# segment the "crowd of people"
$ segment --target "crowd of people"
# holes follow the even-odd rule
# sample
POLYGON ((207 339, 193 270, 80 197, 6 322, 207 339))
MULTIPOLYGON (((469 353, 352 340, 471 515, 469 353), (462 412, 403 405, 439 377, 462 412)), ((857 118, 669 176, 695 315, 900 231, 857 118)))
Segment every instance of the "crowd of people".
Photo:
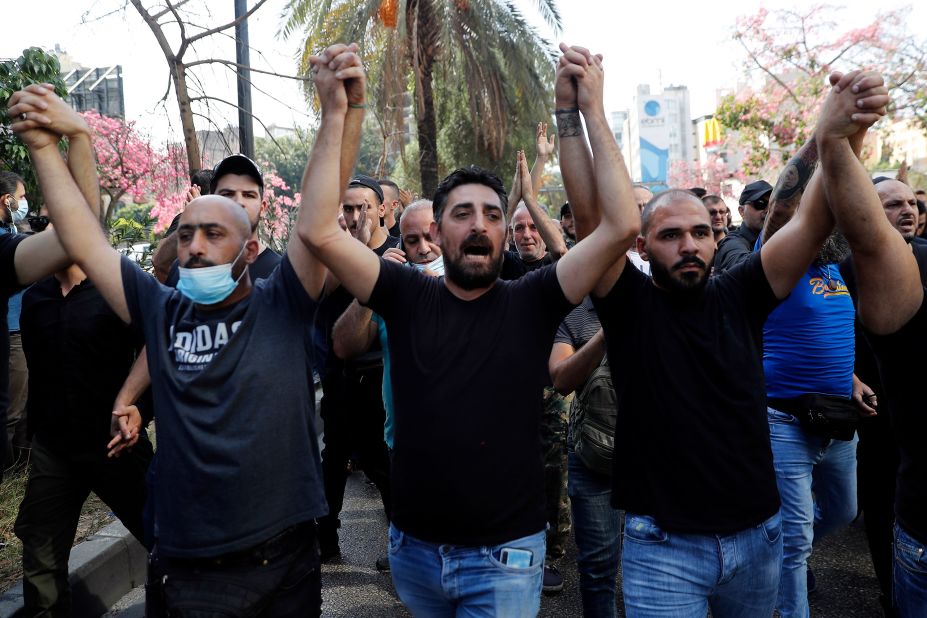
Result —
MULTIPOLYGON (((742 223, 734 230, 726 200, 694 187, 655 192, 632 182, 603 110, 603 57, 563 44, 554 83, 557 137, 539 122, 533 166, 520 150, 510 191, 495 173, 471 165, 449 173, 429 199, 416 199, 393 182, 355 172, 368 85, 356 46, 337 44, 310 60, 322 117, 301 185, 302 203, 284 256, 263 245, 257 232, 266 203, 260 166, 239 154, 193 177, 187 203, 159 244, 151 275, 111 247, 99 223, 99 190, 88 126, 50 87, 34 84, 12 95, 7 112, 30 154, 48 212, 28 219, 35 233, 0 235, 0 284, 5 299, 23 291, 10 341, 0 394, 28 401, 30 472, 15 531, 23 543, 23 582, 27 616, 69 616, 67 562, 82 502, 94 490, 149 551, 146 616, 320 616, 323 564, 340 556, 340 536, 353 534, 340 520, 349 465, 360 467, 379 491, 389 524, 377 569, 390 572, 398 597, 414 616, 536 616, 542 593, 561 589, 566 540, 575 536, 583 616, 615 616, 619 584, 627 616, 807 617, 815 579, 807 564, 815 543, 863 513, 885 616, 927 617, 927 423, 917 396, 919 369, 907 352, 927 341, 927 247, 923 204, 901 180, 870 177, 858 159, 863 139, 890 101, 877 72, 834 73, 813 136, 788 163, 774 187, 761 179, 746 185, 738 200, 742 223), (538 201, 542 171, 556 148, 568 200, 554 221, 538 201), (314 373, 322 380, 321 428, 316 428, 314 373), (13 387, 16 366, 29 367, 24 396, 13 387), (156 451, 145 428, 156 420, 156 451)), ((9 222, 25 216, 22 179, 0 174, 0 199, 9 222)), ((25 448, 11 431, 11 457, 25 448)))

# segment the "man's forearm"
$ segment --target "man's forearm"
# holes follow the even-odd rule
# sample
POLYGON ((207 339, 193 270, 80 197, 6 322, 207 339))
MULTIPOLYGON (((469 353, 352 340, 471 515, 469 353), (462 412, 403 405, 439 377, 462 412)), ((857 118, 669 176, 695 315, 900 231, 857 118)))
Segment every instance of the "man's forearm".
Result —
POLYGON ((548 156, 537 156, 533 164, 530 172, 531 176, 533 195, 539 196, 543 181, 544 168, 548 160, 548 156))
POLYGON ((347 187, 353 172, 359 149, 364 117, 365 108, 349 107, 344 118, 344 126, 342 136, 342 146, 340 162, 340 190, 344 191, 347 187))
POLYGON ((369 349, 373 342, 371 335, 372 325, 372 310, 359 304, 355 299, 336 322, 333 328, 333 348, 336 356, 342 359, 349 359, 364 353, 369 349))
POLYGON ((563 236, 558 231, 548 214, 542 210, 535 198, 524 198, 525 204, 536 226, 541 237, 544 241, 553 258, 557 259, 566 253, 567 249, 563 236))
POLYGON ((558 110, 556 117, 558 125, 558 135, 560 142, 560 166, 563 182, 574 219, 575 231, 577 240, 583 240, 597 225, 601 216, 598 209, 592 156, 588 146, 578 110, 574 111, 558 110))
MULTIPOLYGON (((313 149, 306 167, 301 188, 304 205, 300 210, 297 219, 297 227, 301 238, 311 246, 324 242, 325 238, 343 234, 337 222, 338 208, 343 190, 347 182, 342 185, 340 175, 347 167, 347 159, 342 148, 342 140, 346 125, 344 112, 333 111, 327 114, 323 113, 322 119, 313 149)), ((351 149, 351 144, 343 144, 346 149, 351 149)))
POLYGON ((147 360, 147 348, 143 347, 135 361, 123 385, 117 395, 115 401, 116 405, 134 405, 149 386, 151 382, 147 360))
POLYGON ((573 354, 566 358, 550 370, 551 377, 555 390, 564 395, 582 388, 585 383, 602 360, 606 351, 604 332, 601 327, 588 342, 573 354))
POLYGON ((633 187, 625 163, 603 111, 598 111, 584 116, 589 132, 590 143, 594 157, 593 161, 598 209, 602 214, 602 220, 617 228, 618 237, 623 241, 622 253, 630 248, 640 229, 640 212, 633 196, 633 187))
POLYGON ((100 204, 100 186, 95 157, 90 136, 86 133, 80 133, 69 136, 68 157, 68 166, 70 173, 91 210, 97 219, 101 219, 100 204))
POLYGON ((169 274, 171 266, 177 258, 177 240, 175 231, 162 238, 155 251, 152 257, 152 264, 155 275, 161 283, 165 282, 169 274))
POLYGON ((803 193, 817 166, 818 160, 818 154, 816 141, 813 135, 788 163, 780 175, 770 197, 769 208, 763 229, 762 240, 764 244, 793 217, 801 201, 803 193))

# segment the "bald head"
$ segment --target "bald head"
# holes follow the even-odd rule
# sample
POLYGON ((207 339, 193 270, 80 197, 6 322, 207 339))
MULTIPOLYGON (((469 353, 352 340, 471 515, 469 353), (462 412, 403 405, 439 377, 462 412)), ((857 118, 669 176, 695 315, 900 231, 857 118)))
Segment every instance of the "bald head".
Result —
POLYGON ((671 189, 659 193, 647 202, 642 211, 641 228, 641 235, 646 236, 651 222, 656 211, 665 208, 671 208, 674 204, 681 203, 690 203, 698 205, 705 214, 706 219, 708 219, 708 214, 702 201, 694 194, 687 190, 675 189, 671 189))
POLYGON ((185 225, 199 227, 209 224, 217 224, 240 236, 241 243, 251 238, 251 224, 247 212, 239 204, 228 198, 218 195, 205 195, 192 200, 187 206, 180 218, 180 228, 185 225))

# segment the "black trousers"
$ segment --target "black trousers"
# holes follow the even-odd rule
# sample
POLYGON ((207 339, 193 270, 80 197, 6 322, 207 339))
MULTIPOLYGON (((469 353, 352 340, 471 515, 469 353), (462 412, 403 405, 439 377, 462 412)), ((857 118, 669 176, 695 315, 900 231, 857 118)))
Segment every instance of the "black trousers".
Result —
POLYGON ((368 478, 374 483, 380 492, 385 514, 390 517, 389 455, 384 439, 385 412, 382 400, 382 365, 359 369, 346 369, 342 372, 330 371, 323 381, 323 397, 321 403, 321 415, 324 422, 324 448, 322 454, 323 479, 329 514, 319 520, 319 540, 324 554, 337 546, 337 530, 340 526, 339 516, 343 506, 348 460, 354 455, 368 478))
POLYGON ((319 554, 314 522, 309 521, 292 527, 249 549, 212 558, 185 559, 160 556, 156 545, 149 558, 148 582, 146 586, 146 617, 151 618, 203 618, 207 617, 266 618, 293 618, 316 617, 321 615, 321 580, 319 554))
POLYGON ((40 436, 33 440, 29 477, 14 529, 23 544, 23 584, 26 615, 71 616, 71 602, 68 581, 68 561, 82 507, 91 491, 107 504, 131 533, 142 542, 144 538, 142 519, 146 495, 145 475, 152 456, 152 447, 148 440, 140 440, 130 451, 122 453, 119 458, 106 458, 105 443, 100 446, 100 456, 78 458, 66 456, 43 446, 40 436))
POLYGON ((889 415, 886 410, 874 417, 861 419, 858 430, 859 440, 857 449, 858 465, 857 469, 859 505, 864 515, 864 525, 873 564, 883 598, 892 599, 893 539, 893 528, 895 520, 894 506, 899 457, 892 434, 889 415))

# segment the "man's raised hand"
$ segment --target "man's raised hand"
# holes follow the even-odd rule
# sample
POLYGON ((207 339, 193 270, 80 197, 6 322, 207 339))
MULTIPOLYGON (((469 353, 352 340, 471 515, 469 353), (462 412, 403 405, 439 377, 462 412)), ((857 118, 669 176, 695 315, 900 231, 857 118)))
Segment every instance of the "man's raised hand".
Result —
POLYGON ((81 115, 56 94, 51 84, 32 84, 11 96, 8 106, 8 115, 21 127, 13 129, 17 131, 24 129, 45 129, 61 136, 72 137, 79 134, 89 134, 89 127, 81 115))
POLYGON ((886 113, 886 108, 890 100, 881 75, 873 72, 854 71, 846 74, 834 73, 829 78, 833 88, 825 101, 815 133, 821 139, 832 139, 847 138, 872 125, 886 113))
POLYGON ((362 64, 356 53, 356 44, 347 45, 341 44, 336 44, 328 47, 320 56, 310 56, 311 73, 320 101, 323 114, 327 112, 342 112, 346 111, 349 101, 347 89, 351 88, 353 98, 363 97, 364 87, 364 73, 362 64))
POLYGON ((547 133, 548 127, 547 123, 543 122, 539 122, 536 131, 536 156, 540 159, 542 158, 547 159, 553 154, 555 145, 555 136, 552 134, 548 137, 547 133))

